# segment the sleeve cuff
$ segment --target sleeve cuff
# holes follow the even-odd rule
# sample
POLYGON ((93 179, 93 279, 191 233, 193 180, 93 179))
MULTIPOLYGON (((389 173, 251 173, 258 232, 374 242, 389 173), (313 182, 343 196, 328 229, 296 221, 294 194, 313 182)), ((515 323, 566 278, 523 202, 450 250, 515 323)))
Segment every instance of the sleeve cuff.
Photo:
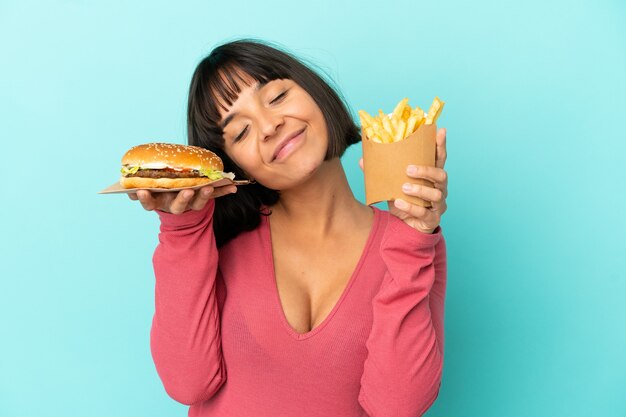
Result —
POLYGON ((437 226, 432 233, 425 233, 415 229, 391 214, 390 223, 387 232, 388 232, 385 240, 393 239, 402 241, 404 246, 419 248, 433 247, 442 239, 442 229, 440 225, 437 226))

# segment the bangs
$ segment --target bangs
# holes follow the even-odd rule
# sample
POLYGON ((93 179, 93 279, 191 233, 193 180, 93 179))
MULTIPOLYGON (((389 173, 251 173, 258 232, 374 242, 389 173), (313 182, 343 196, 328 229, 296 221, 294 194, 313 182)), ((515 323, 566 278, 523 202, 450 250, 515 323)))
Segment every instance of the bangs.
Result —
POLYGON ((216 70, 214 75, 208 78, 208 90, 212 99, 218 106, 225 111, 236 101, 243 88, 253 85, 252 80, 264 84, 269 81, 264 74, 249 74, 233 64, 231 64, 216 70))
POLYGON ((236 101, 242 89, 258 83, 262 85, 279 78, 291 78, 287 74, 280 73, 274 68, 270 69, 267 65, 255 65, 250 63, 229 61, 224 63, 220 62, 211 62, 205 76, 206 105, 208 120, 213 127, 218 127, 221 120, 220 113, 220 109, 225 112, 236 101))

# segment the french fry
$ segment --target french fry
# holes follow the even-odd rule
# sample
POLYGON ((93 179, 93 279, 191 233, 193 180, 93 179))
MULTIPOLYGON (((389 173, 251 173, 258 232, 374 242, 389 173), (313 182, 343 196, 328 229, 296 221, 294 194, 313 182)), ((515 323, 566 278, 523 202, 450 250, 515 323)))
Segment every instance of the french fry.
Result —
POLYGON ((391 118, 390 121, 394 134, 394 138, 398 130, 399 125, 399 121, 402 119, 391 118))
POLYGON ((382 122, 384 130, 392 137, 394 137, 394 131, 390 121, 388 117, 384 116, 382 119, 382 122))
POLYGON ((372 125, 372 129, 374 130, 374 134, 380 137, 380 132, 383 130, 382 125, 382 124, 378 118, 376 118, 375 120, 374 118, 374 122, 372 125))
POLYGON ((408 98, 404 98, 397 104, 393 111, 391 115, 392 119, 400 119, 402 116, 404 109, 405 106, 408 102, 408 98))
POLYGON ((415 130, 416 125, 418 120, 418 116, 417 115, 414 115, 410 116, 407 122, 406 129, 406 135, 408 135, 412 134, 415 130))
POLYGON ((365 127, 371 126, 373 122, 373 118, 368 113, 363 110, 360 110, 358 113, 360 117, 362 126, 365 127))
POLYGON ((414 131, 418 129, 424 122, 425 120, 424 115, 424 111, 420 108, 418 106, 413 110, 412 114, 416 116, 417 120, 417 121, 415 125, 414 131))
POLYGON ((392 143, 393 141, 393 137, 388 131, 383 128, 376 133, 382 138, 383 143, 392 143))
POLYGON ((431 124, 435 122, 439 116, 443 107, 445 103, 442 101, 437 97, 435 97, 427 114, 427 116, 425 124, 431 124))
POLYGON ((411 114, 411 107, 407 105, 406 104, 402 113, 402 119, 406 121, 410 118, 411 114))
POLYGON ((404 139, 405 135, 406 124, 404 120, 399 120, 396 132, 395 131, 394 141, 399 141, 403 139, 404 139))

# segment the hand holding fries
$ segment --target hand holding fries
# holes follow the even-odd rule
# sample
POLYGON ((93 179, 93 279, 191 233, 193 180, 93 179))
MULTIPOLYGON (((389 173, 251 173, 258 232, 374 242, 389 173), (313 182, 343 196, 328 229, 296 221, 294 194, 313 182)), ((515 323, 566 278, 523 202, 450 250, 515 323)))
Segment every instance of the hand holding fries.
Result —
POLYGON ((437 129, 436 123, 445 103, 436 97, 427 113, 418 107, 412 108, 409 104, 407 98, 402 99, 388 116, 381 109, 375 117, 362 110, 359 113, 362 125, 363 164, 365 179, 366 201, 367 205, 388 200, 389 212, 402 220, 410 226, 424 233, 432 233, 439 224, 440 218, 447 208, 445 200, 447 196, 447 175, 443 168, 446 158, 445 141, 446 129, 437 129))

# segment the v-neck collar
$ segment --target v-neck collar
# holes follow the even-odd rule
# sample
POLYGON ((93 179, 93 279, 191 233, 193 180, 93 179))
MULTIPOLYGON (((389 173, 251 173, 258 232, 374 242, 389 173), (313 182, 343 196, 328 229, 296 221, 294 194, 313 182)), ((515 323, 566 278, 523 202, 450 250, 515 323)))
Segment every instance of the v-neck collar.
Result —
POLYGON ((268 261, 269 269, 268 274, 272 291, 275 296, 275 305, 281 321, 288 334, 293 338, 297 340, 304 340, 309 338, 320 332, 331 320, 348 294, 366 259, 378 230, 382 215, 377 207, 371 207, 374 213, 374 217, 368 238, 365 244, 355 268, 340 297, 323 321, 309 331, 304 333, 299 333, 292 328, 287 319, 282 306, 276 280, 269 215, 262 215, 263 250, 268 261))

